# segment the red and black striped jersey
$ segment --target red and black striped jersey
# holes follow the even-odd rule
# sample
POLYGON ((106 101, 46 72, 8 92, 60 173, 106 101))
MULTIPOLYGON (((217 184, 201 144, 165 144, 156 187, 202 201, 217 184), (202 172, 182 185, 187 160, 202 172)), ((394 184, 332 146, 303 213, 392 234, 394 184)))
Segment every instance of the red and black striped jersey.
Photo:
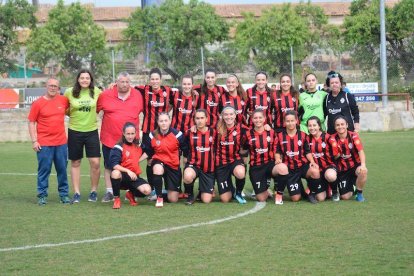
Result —
POLYGON ((155 159, 160 161, 174 169, 178 169, 180 162, 180 150, 184 152, 188 150, 185 138, 182 132, 177 130, 171 127, 168 132, 164 134, 159 133, 156 137, 152 131, 148 136, 144 136, 144 150, 147 154, 149 159, 155 159))
POLYGON ((172 122, 171 126, 176 129, 185 133, 193 124, 193 115, 195 107, 195 99, 191 96, 185 96, 181 91, 177 91, 173 94, 172 101, 173 113, 172 118, 172 122))
POLYGON ((292 137, 287 134, 286 129, 278 134, 277 149, 277 153, 282 154, 283 162, 287 165, 289 169, 294 170, 301 168, 301 167, 306 164, 310 162, 306 157, 307 154, 310 153, 310 150, 305 133, 301 131, 297 131, 295 135, 292 137))
POLYGON ((219 117, 219 111, 220 97, 224 92, 224 88, 216 85, 212 90, 208 89, 207 93, 201 95, 201 84, 193 87, 199 94, 197 98, 196 105, 196 110, 201 108, 206 110, 208 114, 208 118, 207 125, 208 126, 215 128, 217 124, 219 117))
POLYGON ((249 148, 250 156, 250 166, 259 166, 267 163, 274 160, 274 155, 276 148, 277 142, 277 138, 275 133, 272 129, 268 131, 265 130, 260 133, 254 130, 255 129, 250 129, 246 134, 245 145, 249 148))
MULTIPOLYGON (((266 92, 268 91, 261 92, 257 91, 254 87, 247 89, 246 94, 247 92, 247 97, 246 110, 249 112, 253 112, 255 109, 260 108, 264 110, 266 115, 266 122, 264 123, 271 125, 272 121, 271 110, 271 92, 266 92)), ((252 126, 252 121, 250 116, 249 119, 249 126, 252 126)))
POLYGON ((235 98, 227 92, 227 91, 222 94, 220 104, 219 112, 221 113, 221 112, 225 106, 231 106, 235 108, 237 113, 236 122, 239 123, 247 124, 246 113, 246 102, 238 95, 237 94, 235 98))
POLYGON ((307 136, 307 140, 314 160, 318 165, 321 172, 322 171, 330 166, 334 164, 333 157, 338 154, 337 145, 336 141, 332 141, 329 134, 323 132, 319 138, 316 138, 310 135, 307 136))
POLYGON ((338 160, 337 159, 337 164, 339 171, 346 171, 357 166, 361 163, 359 155, 359 151, 363 150, 363 146, 360 139, 358 134, 354 132, 348 131, 346 138, 342 140, 337 133, 331 136, 332 142, 336 142, 337 144, 340 156, 338 160))
MULTIPOLYGON (((272 98, 272 108, 274 119, 273 125, 275 129, 285 128, 284 119, 285 112, 291 110, 298 111, 298 100, 289 93, 286 95, 282 95, 282 92, 279 97, 275 96, 278 94, 274 93, 275 97, 272 98)), ((299 121, 298 124, 299 126, 299 121)))
POLYGON ((197 130, 196 134, 195 132, 187 131, 186 137, 188 148, 188 152, 184 152, 184 154, 187 158, 187 162, 191 165, 193 165, 199 168, 204 172, 209 173, 213 173, 215 166, 215 151, 217 136, 216 132, 213 128, 209 128, 204 132, 197 130))
POLYGON ((241 160, 240 150, 244 142, 245 135, 248 130, 247 127, 239 123, 233 127, 229 129, 227 129, 227 133, 217 139, 216 162, 216 166, 226 165, 232 163, 237 160, 241 160))
POLYGON ((170 101, 171 103, 172 96, 172 92, 169 86, 161 86, 157 91, 153 91, 152 87, 148 85, 143 86, 136 86, 135 88, 140 91, 143 97, 144 101, 144 114, 142 130, 145 133, 149 133, 157 128, 157 115, 162 112, 168 112, 169 106, 170 101))

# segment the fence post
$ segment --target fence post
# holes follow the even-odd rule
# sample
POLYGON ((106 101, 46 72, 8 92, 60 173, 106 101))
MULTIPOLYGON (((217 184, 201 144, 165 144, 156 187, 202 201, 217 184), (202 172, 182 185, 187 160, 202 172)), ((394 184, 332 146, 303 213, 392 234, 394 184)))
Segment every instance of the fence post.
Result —
POLYGON ((387 72, 387 63, 386 52, 385 19, 385 7, 384 0, 380 0, 380 36, 381 40, 380 47, 380 52, 381 74, 381 85, 382 93, 386 95, 382 98, 383 107, 387 107, 388 103, 387 72))
POLYGON ((114 49, 111 50, 112 58, 112 71, 113 79, 113 83, 115 83, 115 60, 114 49))
POLYGON ((292 82, 292 86, 294 83, 294 71, 293 56, 293 48, 291 45, 290 49, 291 59, 291 72, 292 82))
POLYGON ((202 72, 203 76, 205 75, 204 60, 204 56, 203 47, 200 47, 201 54, 201 58, 202 72))

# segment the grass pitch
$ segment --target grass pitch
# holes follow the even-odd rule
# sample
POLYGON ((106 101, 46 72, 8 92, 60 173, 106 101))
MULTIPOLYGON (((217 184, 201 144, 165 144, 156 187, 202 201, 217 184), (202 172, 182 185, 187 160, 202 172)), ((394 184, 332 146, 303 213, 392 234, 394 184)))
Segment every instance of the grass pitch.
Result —
MULTIPOLYGON (((199 203, 192 206, 185 206, 183 202, 165 205, 163 209, 156 209, 153 202, 141 200, 139 206, 133 208, 124 202, 120 210, 112 210, 112 203, 88 203, 89 177, 82 177, 82 200, 80 204, 65 206, 59 203, 55 176, 50 177, 49 202, 45 207, 36 206, 36 156, 28 143, 4 143, 0 144, 0 275, 7 275, 128 274, 145 275, 162 274, 185 275, 210 274, 238 275, 265 274, 383 274, 412 275, 414 271, 414 237, 413 200, 414 131, 383 133, 362 133, 362 139, 367 156, 368 182, 364 192, 367 202, 343 201, 336 203, 329 201, 315 205, 305 202, 293 203, 286 199, 284 206, 276 206, 269 200, 267 206, 256 213, 217 224, 205 225, 167 232, 88 243, 10 251, 1 251, 6 248, 106 238, 117 235, 133 234, 210 221, 232 216, 253 209, 257 202, 250 200, 245 206, 235 203, 223 204, 216 201, 208 205, 199 203)), ((88 174, 87 160, 83 160, 82 174, 88 174)), ((103 178, 99 190, 99 198, 104 194, 103 178)), ((247 189, 252 189, 247 180, 247 189)))

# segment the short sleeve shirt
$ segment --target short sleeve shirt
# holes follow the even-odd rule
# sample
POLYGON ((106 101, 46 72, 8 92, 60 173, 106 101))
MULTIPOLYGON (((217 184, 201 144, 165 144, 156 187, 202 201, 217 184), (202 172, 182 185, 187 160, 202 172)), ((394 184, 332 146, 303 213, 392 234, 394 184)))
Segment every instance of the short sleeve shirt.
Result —
POLYGON ((57 146, 62 145, 67 143, 64 120, 65 116, 65 112, 69 105, 66 97, 60 95, 56 95, 54 99, 46 99, 43 97, 41 97, 35 101, 32 105, 29 113, 28 118, 30 122, 36 122, 37 133, 37 137, 38 143, 42 146, 57 146))
POLYGON ((70 116, 69 128, 76 131, 85 132, 93 131, 97 129, 97 118, 96 107, 98 98, 101 93, 101 90, 95 86, 94 92, 94 96, 95 97, 91 98, 89 89, 82 89, 78 98, 74 98, 72 91, 73 88, 69 88, 66 90, 64 95, 68 98, 70 107, 69 112, 70 110, 69 118, 70 116))

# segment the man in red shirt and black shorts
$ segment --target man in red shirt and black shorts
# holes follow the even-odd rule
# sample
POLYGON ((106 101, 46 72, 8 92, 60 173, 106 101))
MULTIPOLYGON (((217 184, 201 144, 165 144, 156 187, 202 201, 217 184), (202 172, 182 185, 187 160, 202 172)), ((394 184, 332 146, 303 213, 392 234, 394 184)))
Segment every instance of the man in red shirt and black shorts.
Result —
POLYGON ((101 127, 100 138, 102 145, 102 150, 104 159, 105 171, 105 182, 107 191, 102 200, 104 202, 108 202, 113 200, 113 192, 110 177, 112 168, 110 162, 110 152, 117 142, 122 136, 122 128, 126 122, 132 122, 139 130, 139 115, 143 110, 143 100, 141 94, 136 90, 130 86, 130 78, 128 72, 121 72, 118 76, 116 84, 111 88, 104 91, 99 96, 97 104, 97 112, 103 111, 102 125, 101 127))

